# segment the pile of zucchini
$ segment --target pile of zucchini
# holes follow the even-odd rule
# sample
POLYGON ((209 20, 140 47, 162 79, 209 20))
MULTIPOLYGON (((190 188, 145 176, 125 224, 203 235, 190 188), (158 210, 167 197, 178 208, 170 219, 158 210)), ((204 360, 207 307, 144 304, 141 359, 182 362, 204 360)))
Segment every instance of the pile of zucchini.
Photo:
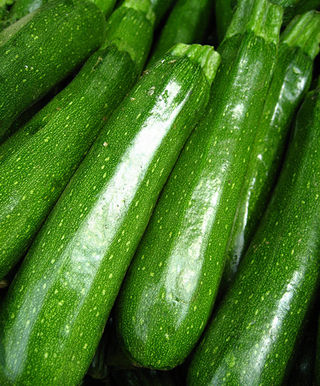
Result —
POLYGON ((319 56, 320 32, 320 0, 0 0, 0 386, 259 386, 320 386, 320 88, 319 56))

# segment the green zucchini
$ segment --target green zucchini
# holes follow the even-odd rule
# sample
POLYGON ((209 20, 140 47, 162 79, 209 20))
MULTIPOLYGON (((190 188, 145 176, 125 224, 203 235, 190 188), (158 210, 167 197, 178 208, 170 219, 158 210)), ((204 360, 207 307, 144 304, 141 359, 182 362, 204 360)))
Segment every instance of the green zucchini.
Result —
POLYGON ((120 292, 116 310, 116 321, 118 333, 124 350, 133 362, 141 366, 164 370, 170 369, 182 363, 195 345, 205 327, 212 309, 223 271, 225 250, 233 222, 242 181, 271 78, 277 51, 279 32, 282 20, 282 9, 264 0, 250 2, 243 0, 240 15, 236 12, 232 32, 218 49, 221 55, 221 64, 212 87, 209 105, 203 118, 190 137, 181 154, 159 199, 145 234, 139 246, 120 292))
POLYGON ((92 55, 72 82, 64 89, 29 122, 0 147, 0 279, 10 270, 27 249, 47 216, 96 137, 104 123, 140 76, 144 63, 152 42, 153 26, 148 18, 153 16, 149 0, 139 1, 142 10, 127 7, 127 2, 112 14, 107 24, 106 40, 103 48, 92 55))
POLYGON ((315 12, 311 11, 292 20, 281 36, 281 42, 274 74, 261 118, 255 141, 252 147, 247 171, 244 180, 232 231, 228 244, 227 257, 221 291, 229 285, 233 278, 240 261, 250 242, 265 209, 280 169, 291 123, 294 115, 302 100, 309 88, 313 72, 313 61, 319 51, 320 33, 320 14, 315 12))
MULTIPOLYGON (((13 4, 10 9, 9 13, 10 21, 11 23, 19 20, 26 15, 36 10, 41 6, 51 0, 15 0, 13 4)), ((98 8, 102 11, 106 18, 109 17, 115 4, 116 0, 88 0, 96 4, 98 8)))
POLYGON ((146 66, 148 68, 161 58, 170 48, 179 43, 191 44, 196 43, 202 44, 206 33, 208 32, 209 21, 211 20, 213 4, 212 0, 178 0, 171 11, 156 41, 153 46, 152 54, 146 66))
MULTIPOLYGON (((154 12, 156 17, 155 20, 155 27, 159 26, 160 22, 162 22, 166 16, 170 11, 176 0, 150 0, 152 5, 152 9, 154 12)), ((119 2, 118 6, 121 6, 122 4, 125 0, 119 0, 119 2)), ((136 0, 132 0, 133 4, 138 2, 136 0)))
POLYGON ((289 368, 288 375, 282 385, 283 386, 304 386, 313 385, 315 370, 316 349, 317 339, 317 335, 318 313, 319 307, 313 307, 311 311, 310 315, 303 328, 303 332, 295 348, 294 359, 292 363, 292 367, 289 368))
POLYGON ((30 386, 42 384, 64 386, 77 385, 86 373, 100 340, 105 325, 129 263, 146 226, 157 198, 181 150, 193 127, 203 113, 209 97, 211 83, 219 63, 219 56, 212 47, 195 45, 190 46, 178 45, 142 77, 119 106, 105 125, 48 217, 29 250, 7 294, 0 312, 0 385, 30 386))
POLYGON ((192 359, 188 375, 188 386, 217 385, 225 384, 237 386, 241 384, 248 386, 281 386, 293 355, 296 343, 307 314, 312 308, 320 283, 320 199, 319 194, 320 172, 320 154, 319 150, 320 136, 320 86, 307 95, 298 113, 285 161, 271 200, 234 280, 219 306, 192 359))
POLYGON ((215 0, 214 6, 215 8, 215 14, 216 30, 218 42, 220 43, 222 42, 234 15, 236 4, 237 6, 237 0, 215 0))
POLYGON ((21 19, 21 18, 34 11, 44 4, 48 2, 48 0, 15 0, 13 4, 10 8, 8 16, 9 20, 9 24, 11 24, 21 19))
POLYGON ((320 11, 320 0, 299 0, 301 1, 297 2, 294 6, 286 8, 284 14, 284 19, 283 24, 285 25, 289 23, 296 15, 300 15, 312 10, 316 10, 320 11))
POLYGON ((283 7, 284 8, 292 7, 302 1, 300 0, 270 0, 270 2, 271 2, 278 5, 283 7))
POLYGON ((43 96, 56 84, 64 78, 73 70, 79 66, 95 51, 100 47, 105 35, 105 20, 101 11, 89 1, 53 0, 29 14, 0 33, 0 139, 7 130, 16 117, 43 96))
POLYGON ((116 1, 117 0, 89 0, 92 2, 101 10, 104 15, 106 19, 108 19, 112 12, 114 8, 116 1))

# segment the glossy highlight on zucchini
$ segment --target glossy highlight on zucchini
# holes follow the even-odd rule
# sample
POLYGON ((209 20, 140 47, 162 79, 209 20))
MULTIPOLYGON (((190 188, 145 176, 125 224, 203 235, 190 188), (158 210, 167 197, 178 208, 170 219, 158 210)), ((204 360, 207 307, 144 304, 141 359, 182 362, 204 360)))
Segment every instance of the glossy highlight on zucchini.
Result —
POLYGON ((281 386, 295 349, 296 343, 308 313, 314 305, 320 282, 320 203, 319 199, 320 167, 319 145, 320 141, 320 86, 307 95, 298 113, 285 161, 271 200, 257 231, 241 264, 234 280, 219 306, 192 359, 188 375, 188 386, 195 386, 227 384, 233 386, 244 384, 250 386, 281 386))
POLYGON ((279 173, 293 117, 310 86, 313 73, 313 63, 316 56, 319 52, 320 32, 320 13, 311 11, 294 18, 281 35, 278 55, 273 77, 267 96, 257 132, 251 152, 247 170, 244 180, 232 231, 228 244, 227 259, 220 290, 222 293, 232 280, 242 257, 246 251, 266 207, 279 173))
POLYGON ((188 140, 160 196, 147 229, 135 255, 120 292, 116 309, 116 321, 119 338, 125 352, 135 364, 160 370, 168 370, 182 363, 194 347, 203 331, 211 313, 222 275, 225 261, 225 252, 232 227, 243 178, 271 79, 277 52, 279 33, 282 20, 282 10, 266 1, 261 0, 253 2, 242 1, 242 14, 236 14, 232 31, 219 49, 221 56, 221 64, 212 86, 210 100, 206 112, 188 140), (247 15, 243 23, 243 14, 247 15))
POLYGON ((150 48, 153 36, 153 26, 149 18, 151 10, 150 0, 146 0, 143 10, 129 8, 126 3, 114 12, 107 23, 106 39, 104 43, 105 48, 100 49, 90 57, 74 80, 64 89, 29 122, 0 147, 0 278, 3 278, 24 254, 71 177, 92 144, 103 125, 141 75, 143 65, 150 48))
POLYGON ((142 76, 102 129, 87 155, 75 173, 32 244, 8 292, 0 311, 0 385, 30 386, 38 384, 76 386, 84 376, 91 362, 129 263, 148 222, 156 200, 188 136, 203 113, 209 98, 210 86, 220 61, 219 56, 212 47, 195 45, 189 46, 179 45, 142 76))

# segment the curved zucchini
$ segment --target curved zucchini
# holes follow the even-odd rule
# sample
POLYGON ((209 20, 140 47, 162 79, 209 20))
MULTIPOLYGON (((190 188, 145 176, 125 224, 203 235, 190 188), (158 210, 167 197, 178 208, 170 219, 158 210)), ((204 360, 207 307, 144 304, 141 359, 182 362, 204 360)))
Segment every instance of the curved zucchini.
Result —
POLYGON ((251 240, 266 207, 280 169, 291 123, 295 113, 310 86, 313 70, 313 61, 319 51, 320 33, 320 14, 312 11, 293 19, 281 36, 278 56, 273 78, 270 86, 257 133, 251 152, 247 170, 244 180, 232 231, 228 244, 227 256, 221 291, 223 292, 232 280, 239 264, 251 240))
POLYGON ((234 28, 235 34, 228 38, 219 49, 221 56, 221 64, 213 84, 209 105, 203 118, 188 140, 175 166, 156 206, 152 217, 129 270, 120 293, 116 311, 116 322, 119 336, 125 351, 133 362, 141 366, 164 370, 170 369, 182 363, 193 348, 202 333, 210 315, 223 271, 225 250, 232 226, 243 177, 271 78, 277 49, 282 13, 280 8, 262 0, 253 3, 246 0, 242 3, 247 10, 245 24, 237 23, 238 29, 234 28))
POLYGON ((105 20, 100 10, 89 1, 79 0, 53 0, 29 14, 0 33, 0 137, 2 137, 16 117, 43 96, 56 84, 81 64, 95 51, 100 47, 105 35, 105 20))
POLYGON ((207 31, 212 12, 213 4, 212 0, 178 0, 171 11, 154 45, 151 56, 146 66, 147 69, 163 56, 170 48, 179 43, 192 44, 197 43, 201 44, 207 31))
POLYGON ((1 358, 0 377, 1 385, 29 386, 40 384, 63 386, 77 385, 83 377, 92 360, 130 260, 144 231, 158 196, 181 150, 193 127, 203 112, 209 97, 210 85, 219 61, 219 55, 210 47, 179 45, 140 79, 105 125, 66 188, 38 234, 10 287, 0 312, 0 352, 1 358))
POLYGON ((234 281, 222 301, 195 353, 190 366, 188 376, 188 386, 217 385, 221 384, 255 386, 281 386, 286 373, 287 368, 292 358, 296 343, 307 314, 312 308, 320 283, 320 198, 319 194, 320 174, 320 154, 319 150, 320 136, 320 86, 318 89, 308 93, 299 111, 287 155, 271 200, 258 229, 240 266, 234 281))
MULTIPOLYGON (((144 62, 151 45, 153 34, 153 27, 143 11, 121 6, 110 18, 107 24, 113 27, 107 29, 106 48, 95 52, 87 61, 76 78, 47 105, 29 122, 0 147, 0 279, 9 271, 28 248, 50 211, 93 142, 104 123, 140 76, 144 62)), ((148 5, 150 11, 150 0, 145 0, 148 5)))

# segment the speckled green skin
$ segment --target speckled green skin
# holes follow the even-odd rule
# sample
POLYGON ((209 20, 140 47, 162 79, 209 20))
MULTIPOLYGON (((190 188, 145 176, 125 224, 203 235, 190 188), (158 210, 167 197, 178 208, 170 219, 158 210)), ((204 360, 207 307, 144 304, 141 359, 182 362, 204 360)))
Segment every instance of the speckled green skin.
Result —
MULTIPOLYGON (((276 11, 274 21, 278 20, 278 33, 270 32, 272 42, 256 35, 251 29, 227 39, 219 49, 221 56, 221 64, 213 84, 209 105, 203 118, 190 137, 184 148, 155 208, 153 215, 128 272, 121 291, 116 312, 117 331, 124 349, 133 362, 141 366, 165 370, 170 369, 182 363, 195 345, 206 325, 214 303, 224 266, 224 256, 236 209, 239 195, 249 156, 271 78, 277 47, 277 38, 282 18, 276 11)), ((262 29, 268 33, 271 26, 266 26, 262 29)))
POLYGON ((10 8, 8 16, 10 25, 11 24, 20 19, 31 12, 35 11, 37 9, 41 6, 49 1, 50 0, 15 0, 11 7, 10 8))
POLYGON ((119 52, 115 47, 110 47, 103 52, 97 52, 90 58, 76 79, 48 105, 37 114, 29 123, 3 144, 0 151, 0 278, 3 278, 24 254, 77 167, 82 160, 104 123, 129 90, 138 76, 137 68, 129 56, 119 52))
POLYGON ((71 386, 79 383, 90 364, 129 263, 148 222, 152 209, 185 141, 202 113, 208 100, 210 87, 200 67, 187 58, 170 55, 144 75, 123 101, 104 127, 57 203, 28 252, 0 311, 0 385, 29 386, 42 385, 71 386))
MULTIPOLYGON (((153 33, 153 27, 142 12, 126 8, 121 14, 122 18, 117 22, 112 31, 107 31, 107 48, 95 52, 85 64, 76 78, 27 124, 0 147, 0 279, 4 277, 25 252, 77 167, 90 147, 104 123, 140 76, 142 69, 142 60, 150 49, 153 33), (133 60, 130 53, 140 56, 133 60), (138 47, 134 46, 138 40, 138 47)), ((108 23, 113 21, 111 16, 108 23)))
POLYGON ((320 283, 320 199, 319 194, 320 172, 320 155, 319 151, 320 135, 320 88, 308 94, 300 111, 296 123, 293 136, 285 162, 271 201, 233 282, 213 318, 191 362, 188 377, 188 386, 231 385, 260 386, 281 385, 306 314, 312 305, 320 283))
POLYGON ((14 119, 36 101, 46 94, 51 88, 81 64, 95 51, 100 47, 105 35, 105 19, 99 8, 89 1, 79 0, 55 0, 49 2, 10 26, 0 34, 0 137, 4 134, 14 119), (18 25, 23 25, 19 30, 18 25))
MULTIPOLYGON (((14 22, 20 19, 29 13, 34 11, 44 4, 51 0, 15 0, 13 4, 10 8, 8 17, 10 18, 10 23, 14 22)), ((89 0, 97 6, 104 14, 106 18, 110 16, 116 0, 89 0)))
POLYGON ((202 43, 204 36, 207 31, 210 18, 212 15, 212 10, 214 2, 211 0, 178 0, 171 11, 161 32, 157 40, 154 44, 152 54, 146 66, 148 68, 158 60, 174 45, 180 43, 190 44, 195 43, 202 43))
POLYGON ((229 243, 226 262, 221 291, 225 290, 232 280, 242 257, 246 251, 266 207, 283 161, 284 150, 287 143, 289 129, 294 115, 310 85, 313 71, 313 60, 319 49, 312 49, 320 44, 320 14, 311 11, 309 14, 297 19, 287 29, 299 37, 289 42, 285 41, 280 44, 278 56, 273 78, 268 93, 256 138, 251 150, 249 164, 243 184, 233 228, 229 243))

